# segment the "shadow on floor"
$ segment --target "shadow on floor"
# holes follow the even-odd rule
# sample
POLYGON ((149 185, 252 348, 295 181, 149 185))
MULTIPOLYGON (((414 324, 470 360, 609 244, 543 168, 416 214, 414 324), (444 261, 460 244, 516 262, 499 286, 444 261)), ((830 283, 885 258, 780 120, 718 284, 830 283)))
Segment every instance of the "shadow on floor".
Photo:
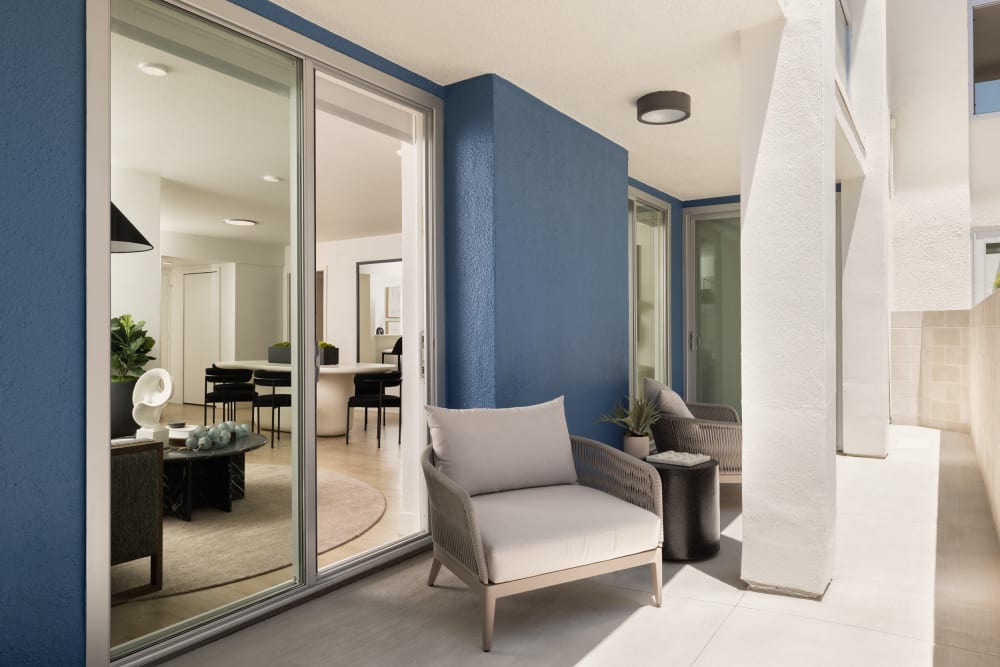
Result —
MULTIPOLYGON (((1000 544, 989 506, 985 487, 970 439, 964 434, 941 432, 939 453, 936 550, 934 596, 935 654, 934 665, 955 665, 954 646, 1000 656, 1000 544)), ((981 664, 1000 664, 1000 657, 992 657, 995 661, 981 664)))

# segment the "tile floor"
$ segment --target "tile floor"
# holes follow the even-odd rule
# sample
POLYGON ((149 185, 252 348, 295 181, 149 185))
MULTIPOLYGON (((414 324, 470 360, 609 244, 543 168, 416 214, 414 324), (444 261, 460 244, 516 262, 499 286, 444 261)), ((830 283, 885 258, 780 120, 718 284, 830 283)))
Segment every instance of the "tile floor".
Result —
POLYGON ((665 564, 663 608, 648 607, 647 569, 635 569, 505 599, 498 603, 493 653, 480 652, 477 600, 446 570, 433 590, 424 584, 430 557, 425 554, 173 660, 172 665, 244 666, 249 664, 314 665, 645 665, 748 666, 861 665, 930 667, 1000 665, 1000 548, 968 436, 911 427, 892 427, 892 450, 887 460, 838 457, 838 532, 835 577, 822 602, 748 592, 739 580, 741 528, 739 486, 723 486, 723 545, 719 557, 698 564, 665 564))

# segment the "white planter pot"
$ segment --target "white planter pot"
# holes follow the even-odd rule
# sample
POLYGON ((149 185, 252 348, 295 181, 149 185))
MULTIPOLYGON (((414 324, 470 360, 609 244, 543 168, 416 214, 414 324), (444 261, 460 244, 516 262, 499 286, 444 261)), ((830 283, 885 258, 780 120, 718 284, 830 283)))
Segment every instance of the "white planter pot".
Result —
POLYGON ((640 459, 644 460, 649 453, 649 447, 650 445, 648 436, 630 436, 626 435, 624 438, 624 451, 628 454, 640 459))

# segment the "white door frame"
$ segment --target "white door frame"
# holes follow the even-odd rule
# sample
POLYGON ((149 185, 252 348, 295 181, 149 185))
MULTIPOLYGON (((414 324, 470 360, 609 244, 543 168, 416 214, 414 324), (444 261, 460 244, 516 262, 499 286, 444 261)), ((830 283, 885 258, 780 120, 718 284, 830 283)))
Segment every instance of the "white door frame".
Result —
MULTIPOLYGON (((107 322, 110 316, 110 269, 108 209, 110 198, 110 0, 86 0, 86 103, 87 107, 86 260, 87 403, 86 410, 86 663, 97 665, 110 663, 110 507, 109 388, 106 371, 110 363, 107 322)), ((423 249, 425 284, 422 290, 426 313, 426 327, 407 353, 420 372, 427 370, 426 403, 437 403, 444 394, 443 100, 435 96, 225 0, 164 0, 169 3, 265 43, 301 59, 303 72, 300 150, 303 156, 313 157, 313 68, 316 64, 346 80, 418 109, 424 119, 425 150, 421 156, 428 182, 421 184, 424 201, 421 230, 413 242, 423 249)), ((248 625, 427 546, 430 536, 425 532, 317 574, 315 546, 315 424, 304 418, 300 407, 301 461, 293 462, 297 478, 308 481, 295 489, 294 518, 301 527, 298 563, 303 583, 251 597, 246 605, 181 634, 116 660, 115 664, 144 664, 165 658, 248 625)), ((300 259, 292 258, 301 288, 296 300, 302 316, 293 318, 292 338, 303 351, 304 330, 310 341, 315 328, 309 305, 315 301, 315 253, 305 251, 300 259)), ((301 170, 302 226, 296 244, 305 249, 315 245, 315 189, 312 159, 304 159, 301 170)), ((301 362, 297 379, 300 405, 315 405, 316 365, 301 362)))
POLYGON ((733 216, 741 219, 741 206, 739 202, 702 206, 684 210, 684 319, 685 353, 685 397, 689 402, 697 399, 697 357, 696 352, 698 348, 697 316, 696 309, 697 299, 695 241, 695 225, 700 221, 733 216))

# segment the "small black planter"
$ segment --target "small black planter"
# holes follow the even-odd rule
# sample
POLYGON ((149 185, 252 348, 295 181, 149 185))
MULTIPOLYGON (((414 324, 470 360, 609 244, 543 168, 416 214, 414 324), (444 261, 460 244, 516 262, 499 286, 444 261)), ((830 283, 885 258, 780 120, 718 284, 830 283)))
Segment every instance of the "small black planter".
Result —
POLYGON ((270 346, 268 349, 267 359, 269 363, 291 363, 291 347, 277 346, 270 346))
POLYGON ((134 436, 138 428, 138 424, 132 418, 133 403, 132 398, 136 380, 132 379, 128 381, 111 382, 110 403, 110 417, 111 437, 114 438, 134 436))
POLYGON ((339 364, 339 348, 333 347, 320 347, 320 365, 335 365, 339 364))

